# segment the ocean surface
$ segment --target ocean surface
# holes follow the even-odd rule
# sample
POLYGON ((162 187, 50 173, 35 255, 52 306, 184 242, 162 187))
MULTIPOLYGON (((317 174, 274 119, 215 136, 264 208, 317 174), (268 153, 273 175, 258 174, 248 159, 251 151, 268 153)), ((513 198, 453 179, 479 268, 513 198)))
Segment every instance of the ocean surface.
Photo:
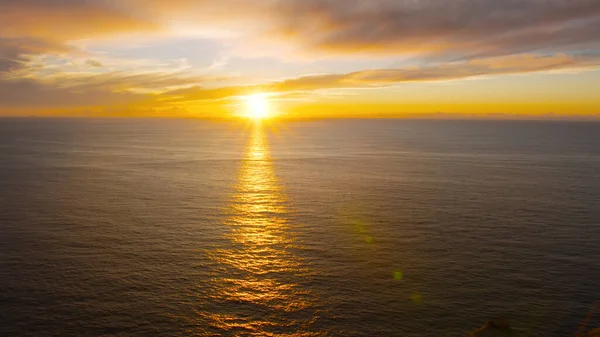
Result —
POLYGON ((158 119, 0 119, 0 336, 464 336, 491 318, 504 317, 525 336, 572 336, 579 330, 600 326, 600 122, 355 120, 333 120, 259 124, 158 119))

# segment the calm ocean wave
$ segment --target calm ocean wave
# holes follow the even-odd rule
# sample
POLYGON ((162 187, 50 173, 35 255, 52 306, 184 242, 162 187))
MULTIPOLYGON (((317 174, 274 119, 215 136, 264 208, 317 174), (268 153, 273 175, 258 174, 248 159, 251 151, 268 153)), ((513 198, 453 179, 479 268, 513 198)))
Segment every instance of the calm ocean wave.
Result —
POLYGON ((464 336, 490 318, 505 316, 518 331, 530 336, 572 336, 588 316, 588 327, 600 327, 600 312, 590 312, 600 298, 600 123, 367 120, 339 120, 248 125, 236 123, 174 120, 0 119, 0 336, 128 336, 245 335, 287 336, 464 336))

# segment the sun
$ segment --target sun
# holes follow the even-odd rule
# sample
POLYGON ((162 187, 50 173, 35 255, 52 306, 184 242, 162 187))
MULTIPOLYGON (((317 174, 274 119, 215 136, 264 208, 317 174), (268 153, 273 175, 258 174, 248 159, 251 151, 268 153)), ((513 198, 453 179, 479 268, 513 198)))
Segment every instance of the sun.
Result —
POLYGON ((269 117, 269 105, 268 98, 263 94, 255 94, 248 96, 247 95, 245 99, 246 105, 246 117, 256 120, 261 120, 269 117))

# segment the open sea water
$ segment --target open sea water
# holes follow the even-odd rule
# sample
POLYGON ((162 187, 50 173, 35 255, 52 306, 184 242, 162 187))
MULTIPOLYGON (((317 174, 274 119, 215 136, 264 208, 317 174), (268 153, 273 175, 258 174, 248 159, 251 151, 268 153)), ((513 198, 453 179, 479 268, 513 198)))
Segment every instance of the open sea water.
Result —
POLYGON ((600 122, 356 120, 246 123, 159 119, 0 119, 0 336, 464 336, 491 318, 504 317, 525 336, 572 336, 580 330, 600 326, 600 122))

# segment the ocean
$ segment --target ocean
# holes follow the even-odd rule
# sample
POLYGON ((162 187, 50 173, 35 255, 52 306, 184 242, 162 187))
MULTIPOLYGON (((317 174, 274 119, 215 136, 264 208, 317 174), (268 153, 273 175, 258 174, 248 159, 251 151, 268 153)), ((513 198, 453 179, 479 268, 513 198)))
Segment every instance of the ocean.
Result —
POLYGON ((166 119, 24 119, 0 119, 0 336, 464 336, 492 318, 503 317, 525 336, 568 336, 600 326, 600 123, 544 121, 324 120, 256 123, 166 119))

